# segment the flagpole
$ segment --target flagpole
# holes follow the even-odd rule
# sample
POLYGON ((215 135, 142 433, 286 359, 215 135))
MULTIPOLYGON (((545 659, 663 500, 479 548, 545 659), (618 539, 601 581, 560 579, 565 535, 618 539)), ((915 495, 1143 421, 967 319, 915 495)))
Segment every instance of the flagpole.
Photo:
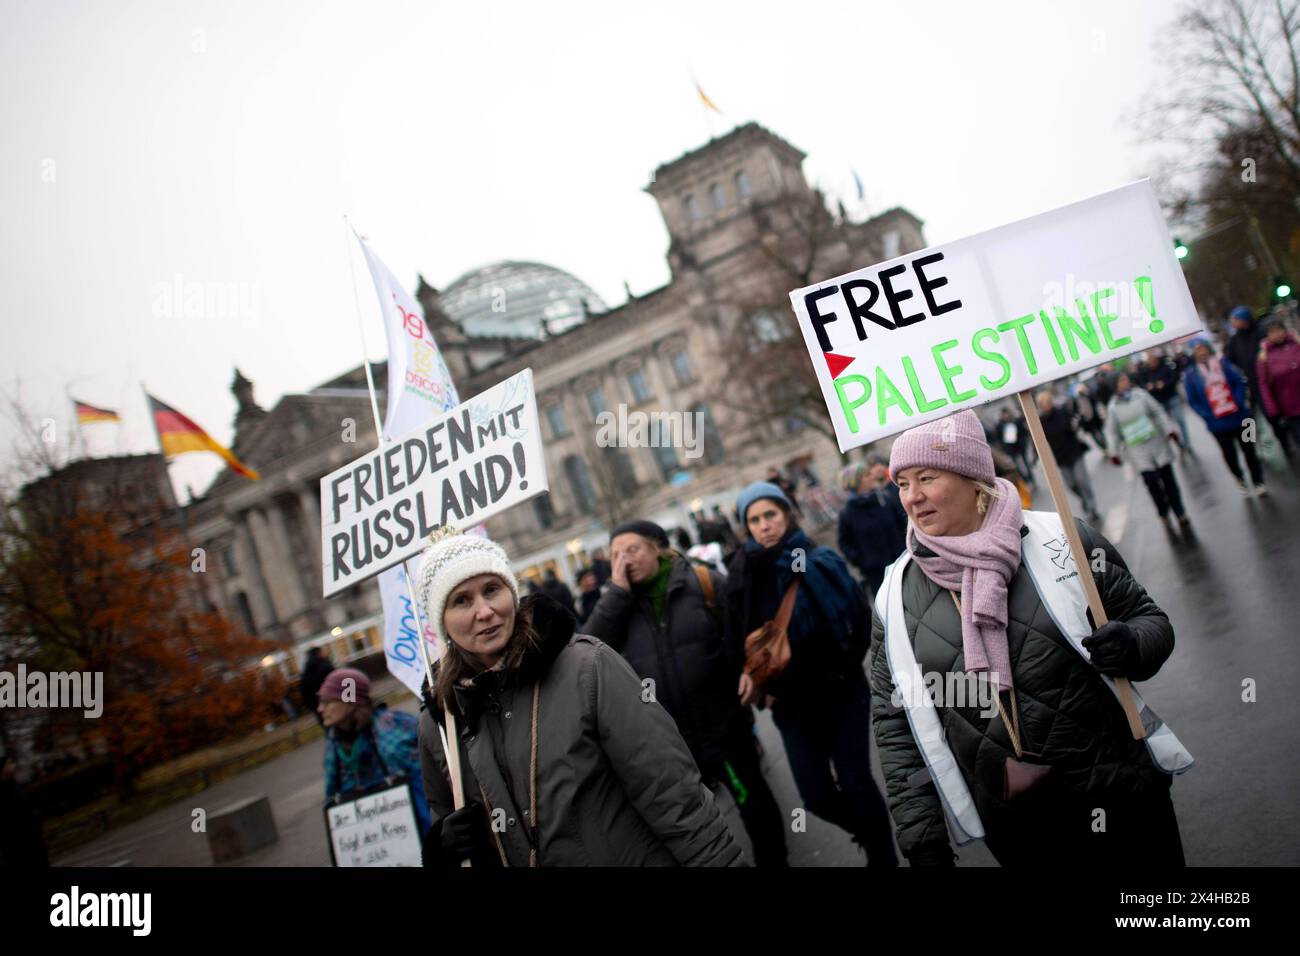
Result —
POLYGON ((173 494, 176 501, 176 516, 184 544, 188 544, 188 527, 183 506, 180 501, 180 496, 177 492, 170 473, 170 464, 164 452, 152 402, 144 382, 140 382, 140 386, 146 402, 146 411, 159 448, 159 454, 163 456, 165 469, 173 489, 173 494))
MULTIPOLYGON (((80 438, 82 449, 83 458, 88 458, 89 456, 79 416, 77 410, 77 401, 71 397, 69 387, 65 384, 65 396, 73 406, 73 420, 75 424, 75 430, 76 436, 80 438)), ((73 460, 75 460, 75 440, 72 449, 74 456, 73 460)))
MULTIPOLYGON (((347 231, 356 234, 345 214, 345 246, 353 288, 354 300, 367 383, 378 446, 382 447, 387 438, 383 432, 378 409, 376 390, 369 360, 363 316, 361 312, 358 288, 347 231)), ((439 728, 452 786, 454 808, 458 810, 464 806, 463 782, 459 760, 459 747, 448 744, 457 740, 457 730, 455 718, 450 708, 443 708, 447 729, 439 728)), ((434 682, 430 657, 412 577, 407 560, 402 560, 402 567, 418 635, 418 641, 431 701, 434 695, 434 682)), ((461 865, 470 866, 467 858, 461 865)))
POLYGON ((344 214, 345 230, 345 251, 348 261, 361 344, 363 361, 377 438, 382 442, 383 437, 372 370, 368 355, 368 350, 360 304, 358 288, 350 246, 347 234, 350 230, 355 235, 348 218, 344 214))

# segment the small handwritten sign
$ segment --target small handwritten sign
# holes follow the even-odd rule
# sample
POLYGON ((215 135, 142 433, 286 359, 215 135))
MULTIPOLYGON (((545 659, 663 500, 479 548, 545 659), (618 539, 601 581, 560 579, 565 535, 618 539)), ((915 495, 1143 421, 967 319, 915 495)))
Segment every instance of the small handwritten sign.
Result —
POLYGON ((384 867, 421 866, 421 836, 410 783, 405 782, 376 790, 345 802, 325 806, 324 811, 333 865, 340 867, 384 867))

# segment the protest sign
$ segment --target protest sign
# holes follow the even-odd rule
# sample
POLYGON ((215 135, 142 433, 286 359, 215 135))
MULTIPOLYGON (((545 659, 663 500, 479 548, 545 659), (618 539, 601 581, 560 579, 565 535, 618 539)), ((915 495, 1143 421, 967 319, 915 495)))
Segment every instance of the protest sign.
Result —
POLYGON ((326 597, 380 572, 421 551, 428 534, 443 524, 466 528, 548 489, 531 368, 519 373, 321 479, 323 590, 326 597))
POLYGON ((409 782, 401 782, 324 808, 332 862, 335 867, 390 867, 422 865, 420 828, 415 810, 414 795, 409 782))
POLYGON ((1157 201, 1148 181, 1142 181, 1058 209, 950 243, 918 251, 789 293, 843 452, 966 407, 985 403, 1202 330, 1157 201))

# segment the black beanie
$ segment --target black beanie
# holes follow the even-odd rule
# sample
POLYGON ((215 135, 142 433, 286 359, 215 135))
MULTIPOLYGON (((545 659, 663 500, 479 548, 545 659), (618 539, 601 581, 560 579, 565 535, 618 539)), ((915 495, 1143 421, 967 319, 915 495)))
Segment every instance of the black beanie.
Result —
POLYGON ((613 529, 610 537, 611 541, 623 533, 634 533, 653 541, 661 547, 666 548, 670 547, 670 543, 664 529, 658 525, 648 520, 631 520, 620 524, 613 529))

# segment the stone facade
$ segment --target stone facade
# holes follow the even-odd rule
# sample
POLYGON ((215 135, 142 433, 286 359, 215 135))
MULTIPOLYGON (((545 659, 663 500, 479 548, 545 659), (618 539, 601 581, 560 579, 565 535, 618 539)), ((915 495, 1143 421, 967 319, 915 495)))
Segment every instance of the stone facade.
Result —
MULTIPOLYGON (((736 491, 774 466, 801 465, 830 483, 843 460, 833 440, 817 430, 748 414, 719 399, 744 368, 731 362, 737 330, 765 342, 798 337, 786 294, 793 287, 924 247, 920 220, 896 208, 862 223, 833 215, 802 175, 802 152, 756 124, 744 125, 659 168, 647 190, 658 202, 669 233, 670 283, 543 340, 471 337, 445 315, 437 291, 421 279, 416 294, 463 398, 472 396, 525 367, 534 369, 551 492, 490 520, 489 529, 528 578, 551 566, 570 584, 618 517, 649 517, 667 526, 690 528, 689 512, 718 505, 729 515, 736 491), (597 444, 598 413, 618 414, 703 413, 706 426, 698 458, 681 447, 603 447, 597 444)), ((279 639, 296 661, 309 644, 324 644, 337 662, 372 650, 378 634, 378 591, 373 579, 325 601, 321 596, 319 484, 321 477, 376 445, 364 371, 360 367, 305 394, 286 395, 267 413, 254 405, 252 384, 237 373, 234 389, 240 404, 235 449, 264 476, 254 483, 226 471, 185 513, 192 541, 209 549, 208 598, 254 632, 279 639)), ((384 367, 374 370, 382 407, 384 367)), ((810 375, 805 355, 792 375, 810 375)))

